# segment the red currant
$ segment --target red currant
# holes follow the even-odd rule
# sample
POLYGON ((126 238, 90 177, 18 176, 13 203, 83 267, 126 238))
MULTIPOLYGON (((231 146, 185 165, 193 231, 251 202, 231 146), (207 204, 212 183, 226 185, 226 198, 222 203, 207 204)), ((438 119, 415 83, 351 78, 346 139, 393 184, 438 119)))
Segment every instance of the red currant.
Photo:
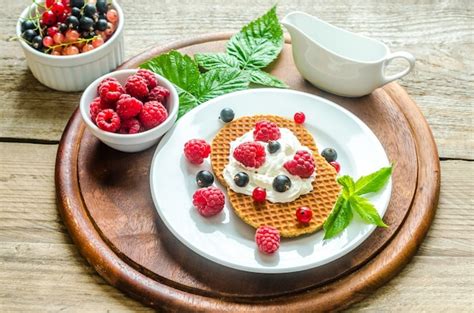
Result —
POLYGON ((63 54, 66 55, 72 55, 79 54, 79 50, 76 46, 72 45, 70 46, 68 46, 64 49, 63 54))
POLYGON ((61 2, 65 7, 69 7, 70 5, 70 0, 61 0, 61 2))
POLYGON ((56 2, 56 0, 46 0, 45 3, 46 8, 48 8, 48 9, 52 7, 56 2))
POLYGON ((116 10, 112 9, 110 9, 106 14, 107 20, 112 23, 113 23, 117 22, 118 18, 118 14, 116 10))
POLYGON ((49 47, 53 45, 54 43, 54 42, 53 38, 49 36, 45 36, 43 39, 43 44, 45 47, 49 47))
POLYGON ((340 164, 336 161, 331 161, 333 162, 329 162, 331 166, 332 165, 335 169, 338 174, 339 173, 341 168, 340 164))
POLYGON ((257 187, 253 190, 252 197, 255 202, 265 202, 266 198, 266 190, 262 188, 258 187, 257 187))
POLYGON ((75 42, 79 39, 80 35, 76 30, 68 30, 65 35, 67 41, 70 42, 75 42))
POLYGON ((62 44, 65 40, 65 38, 63 34, 59 32, 57 33, 53 36, 54 43, 55 42, 57 44, 62 44))
POLYGON ((100 37, 97 38, 92 41, 92 44, 95 49, 96 48, 97 48, 103 44, 104 44, 104 40, 100 37))
POLYGON ((296 114, 295 112, 294 119, 295 123, 299 124, 303 124, 305 121, 305 114, 302 112, 297 112, 296 114))
POLYGON ((308 223, 311 221, 313 213, 311 209, 307 207, 298 207, 296 211, 296 216, 297 220, 301 223, 308 223))
POLYGON ((42 21, 44 25, 51 26, 57 23, 57 18, 55 14, 51 11, 45 11, 42 15, 42 21))
POLYGON ((57 16, 57 21, 60 23, 64 23, 66 20, 68 16, 68 13, 64 13, 62 14, 57 16))
POLYGON ((48 36, 52 37, 59 32, 59 31, 58 27, 54 26, 50 27, 47 30, 47 32, 48 36))
POLYGON ((57 3, 54 3, 51 9, 51 10, 56 16, 60 16, 61 15, 65 12, 65 8, 64 4, 60 2, 55 2, 57 3))

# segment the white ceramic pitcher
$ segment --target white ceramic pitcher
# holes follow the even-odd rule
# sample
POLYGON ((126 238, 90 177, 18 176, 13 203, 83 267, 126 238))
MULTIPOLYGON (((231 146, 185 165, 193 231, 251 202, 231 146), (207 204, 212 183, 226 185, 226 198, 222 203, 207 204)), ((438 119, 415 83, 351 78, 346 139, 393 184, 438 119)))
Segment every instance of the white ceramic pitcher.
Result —
POLYGON ((293 57, 297 68, 304 78, 320 89, 342 96, 357 97, 369 94, 377 88, 406 75, 414 68, 415 62, 414 56, 407 52, 397 52, 391 53, 386 45, 379 41, 341 29, 303 12, 291 12, 281 22, 288 30, 291 36, 292 42, 293 57), (388 76, 384 73, 387 65, 395 58, 401 58, 408 61, 408 67, 396 74, 388 76))

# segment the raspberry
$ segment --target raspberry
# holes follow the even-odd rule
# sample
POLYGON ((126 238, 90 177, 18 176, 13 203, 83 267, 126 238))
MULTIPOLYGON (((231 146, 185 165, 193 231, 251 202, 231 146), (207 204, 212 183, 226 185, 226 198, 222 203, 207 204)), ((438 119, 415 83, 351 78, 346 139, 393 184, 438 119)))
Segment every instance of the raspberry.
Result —
POLYGON ((215 187, 211 186, 212 187, 208 187, 199 189, 194 193, 193 198, 193 204, 197 209, 200 214, 205 217, 209 217, 217 214, 223 210, 225 203, 225 197, 223 192, 219 189, 215 187))
POLYGON ((99 84, 97 87, 97 91, 98 93, 102 85, 108 82, 112 82, 110 81, 117 82, 118 84, 118 80, 117 79, 112 77, 108 77, 108 78, 103 79, 99 84))
POLYGON ((279 247, 280 243, 280 236, 279 232, 276 228, 269 226, 262 226, 257 229, 255 236, 255 240, 259 250, 264 253, 271 254, 277 251, 279 247))
POLYGON ((144 78, 147 83, 148 89, 150 90, 156 87, 158 84, 156 77, 154 73, 148 70, 144 69, 139 69, 136 74, 137 75, 143 78, 144 78))
POLYGON ((111 132, 115 132, 119 130, 121 122, 119 117, 118 114, 111 109, 107 109, 98 113, 97 117, 96 118, 96 125, 101 129, 105 131, 111 132))
POLYGON ((90 104, 90 112, 91 120, 95 122, 97 116, 100 111, 101 113, 101 111, 109 108, 108 105, 103 102, 100 97, 96 97, 90 104))
POLYGON ((148 91, 147 82, 143 77, 136 75, 131 75, 127 80, 125 87, 126 92, 132 96, 137 98, 140 99, 144 99, 148 95, 148 91))
POLYGON ((160 103, 156 101, 149 101, 144 104, 141 111, 139 115, 139 119, 141 123, 145 129, 150 129, 160 124, 166 120, 168 116, 168 113, 165 107, 160 103))
POLYGON ((199 164, 203 163, 203 159, 208 157, 211 151, 211 147, 210 146, 205 140, 201 139, 192 139, 185 143, 184 148, 184 153, 186 158, 193 164, 199 164))
POLYGON ((119 99, 121 95, 125 93, 124 89, 118 81, 110 80, 106 81, 101 82, 99 90, 99 94, 101 99, 105 102, 110 104, 115 102, 119 99))
POLYGON ((120 118, 124 119, 128 119, 136 116, 141 112, 143 105, 143 103, 139 100, 135 98, 134 98, 127 94, 122 94, 116 104, 116 111, 120 118))
POLYGON ((131 118, 131 119, 122 120, 121 125, 119 131, 119 133, 124 134, 133 134, 141 132, 141 125, 139 121, 135 118, 131 118))
POLYGON ((156 86, 156 87, 152 89, 149 93, 148 97, 148 101, 156 101, 166 104, 166 101, 170 94, 170 91, 164 87, 160 86, 156 86))
POLYGON ((298 176, 302 178, 308 178, 313 174, 315 169, 315 165, 313 157, 310 153, 304 150, 299 150, 301 151, 297 151, 293 159, 284 163, 284 167, 290 174, 298 176))
POLYGON ((281 135, 278 126, 274 123, 267 121, 261 121, 256 123, 254 133, 253 131, 254 139, 257 141, 261 141, 265 142, 274 141, 280 139, 281 135))
POLYGON ((245 142, 236 147, 233 153, 235 159, 242 164, 247 167, 254 168, 259 168, 265 161, 265 157, 266 155, 264 146, 259 143, 255 142, 245 142))

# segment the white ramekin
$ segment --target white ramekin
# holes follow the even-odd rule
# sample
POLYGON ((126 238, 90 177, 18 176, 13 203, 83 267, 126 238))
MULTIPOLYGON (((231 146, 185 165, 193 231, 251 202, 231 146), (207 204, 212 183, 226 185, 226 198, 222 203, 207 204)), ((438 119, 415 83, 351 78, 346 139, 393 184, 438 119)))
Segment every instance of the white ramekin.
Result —
POLYGON ((176 120, 179 107, 179 100, 177 91, 173 84, 165 78, 159 75, 155 74, 160 86, 167 88, 171 92, 166 104, 168 112, 168 118, 161 124, 156 127, 144 132, 136 134, 122 134, 107 132, 98 128, 91 120, 89 108, 92 100, 98 96, 97 91, 97 87, 102 80, 109 77, 114 77, 124 86, 128 77, 136 73, 138 69, 131 69, 129 70, 120 70, 105 75, 97 79, 87 87, 80 100, 80 112, 83 119, 89 130, 100 140, 105 144, 117 150, 125 152, 136 152, 144 150, 156 144, 163 135, 172 127, 176 120))
MULTIPOLYGON (((100 47, 86 53, 69 56, 55 56, 43 53, 36 50, 20 39, 19 41, 24 52, 29 67, 35 78, 43 84, 55 90, 72 92, 73 91, 82 91, 93 81, 97 78, 115 69, 123 62, 124 56, 124 41, 123 37, 124 19, 123 11, 115 0, 112 3, 113 8, 118 12, 119 20, 117 28, 111 38, 100 47)), ((21 18, 27 17, 29 11, 36 5, 34 4, 22 12, 20 19, 18 21, 16 30, 17 36, 21 37, 21 18)))

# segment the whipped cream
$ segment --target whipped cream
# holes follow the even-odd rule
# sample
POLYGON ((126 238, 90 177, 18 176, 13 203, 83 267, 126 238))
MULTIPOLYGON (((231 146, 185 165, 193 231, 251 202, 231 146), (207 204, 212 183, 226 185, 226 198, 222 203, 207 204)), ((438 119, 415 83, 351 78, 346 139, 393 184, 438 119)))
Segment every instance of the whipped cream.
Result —
POLYGON ((242 143, 254 141, 253 134, 253 129, 230 143, 230 149, 229 162, 224 169, 223 174, 225 180, 232 190, 236 192, 248 195, 252 195, 253 190, 257 187, 266 188, 267 196, 267 200, 274 203, 284 203, 293 201, 299 197, 312 191, 312 183, 315 179, 316 175, 316 171, 308 178, 302 178, 298 176, 291 175, 283 166, 285 162, 292 160, 296 152, 301 150, 305 150, 312 154, 312 151, 307 147, 302 145, 293 133, 288 129, 284 128, 280 128, 281 137, 278 141, 281 146, 280 150, 272 154, 268 153, 267 143, 258 141, 265 147, 266 156, 264 164, 258 168, 248 168, 244 166, 233 157, 233 153, 235 148, 242 143), (285 175, 291 179, 291 188, 284 192, 277 192, 272 186, 274 178, 279 175, 285 175), (233 178, 238 172, 244 172, 248 174, 249 178, 249 182, 245 187, 240 187, 236 185, 233 178))

